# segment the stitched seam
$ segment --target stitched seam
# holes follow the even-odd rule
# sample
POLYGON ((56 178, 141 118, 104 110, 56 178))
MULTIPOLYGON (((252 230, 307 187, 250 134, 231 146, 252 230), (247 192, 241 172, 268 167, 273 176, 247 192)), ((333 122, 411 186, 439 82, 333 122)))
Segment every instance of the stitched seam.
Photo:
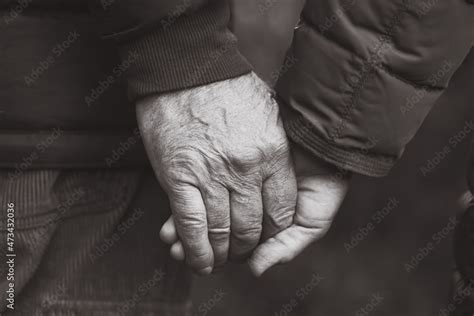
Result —
MULTIPOLYGON (((386 175, 390 169, 391 166, 387 166, 385 167, 376 163, 374 163, 370 166, 363 164, 358 163, 356 164, 351 161, 344 160, 344 158, 339 155, 333 156, 324 154, 324 146, 320 146, 317 141, 308 141, 300 135, 296 134, 291 135, 295 142, 300 144, 304 147, 307 147, 312 152, 321 158, 339 168, 362 174, 368 176, 378 177, 386 175)), ((326 144, 330 146, 330 142, 326 144)))
MULTIPOLYGON (((347 52, 352 54, 357 60, 361 62, 364 61, 364 57, 361 56, 355 53, 344 46, 339 42, 333 38, 327 33, 322 33, 316 25, 310 21, 303 18, 301 18, 301 22, 303 25, 305 24, 309 26, 309 30, 313 31, 317 33, 324 39, 336 45, 340 48, 347 52)), ((301 28, 302 32, 305 28, 301 28)))
MULTIPOLYGON (((432 86, 414 82, 407 79, 399 75, 394 72, 383 63, 378 64, 374 63, 373 66, 383 71, 398 80, 417 89, 423 89, 429 91, 435 91, 437 92, 445 90, 445 88, 441 87, 432 86)), ((304 20, 306 24, 312 26, 311 30, 313 30, 321 35, 322 38, 336 45, 340 48, 352 54, 352 55, 357 61, 362 63, 367 62, 363 57, 357 54, 352 52, 341 44, 341 43, 337 41, 333 38, 322 33, 319 29, 314 27, 314 24, 309 21, 304 20)), ((377 55, 377 52, 373 53, 377 55)), ((381 48, 380 46, 379 52, 381 48)))
MULTIPOLYGON (((341 132, 352 118, 352 112, 356 104, 359 99, 357 97, 370 78, 377 66, 376 64, 381 62, 381 58, 379 54, 384 47, 388 44, 393 43, 394 34, 396 29, 398 29, 401 24, 401 16, 407 12, 408 3, 404 0, 402 0, 399 7, 390 18, 385 30, 389 30, 389 34, 383 33, 380 34, 382 38, 379 44, 367 59, 363 58, 353 53, 350 54, 360 60, 364 60, 361 69, 357 73, 360 79, 355 83, 349 81, 349 87, 352 89, 343 93, 349 97, 349 101, 344 102, 343 113, 339 124, 333 131, 329 133, 329 140, 333 143, 335 143, 335 139, 341 137, 341 132)), ((317 32, 327 39, 341 47, 345 48, 334 40, 329 37, 322 34, 318 29, 313 26, 311 29, 317 32)))
POLYGON ((377 68, 394 78, 416 89, 420 89, 428 91, 437 92, 443 91, 446 89, 445 88, 427 85, 425 85, 408 80, 398 75, 391 70, 386 66, 382 64, 380 65, 375 65, 377 68))
MULTIPOLYGON (((349 82, 350 91, 343 92, 344 96, 350 97, 350 100, 346 102, 344 100, 342 105, 344 105, 342 110, 343 116, 337 126, 332 131, 328 133, 328 141, 331 143, 336 144, 335 139, 340 137, 340 130, 342 130, 344 123, 350 115, 350 113, 347 113, 351 106, 353 102, 354 94, 356 93, 356 89, 358 89, 358 85, 352 84, 352 82, 349 82), (350 103, 349 105, 346 103, 350 103)), ((360 56, 355 53, 350 51, 340 43, 331 37, 322 33, 316 28, 314 24, 306 20, 302 20, 309 25, 311 30, 318 33, 324 39, 336 45, 347 52, 349 52, 351 55, 353 57, 364 66, 367 62, 364 58, 360 56)), ((362 84, 365 79, 363 76, 362 79, 358 81, 358 84, 362 84)), ((357 74, 361 74, 362 72, 358 70, 357 74)))
POLYGON ((315 133, 313 133, 314 128, 308 127, 304 117, 300 117, 286 125, 286 129, 289 136, 293 141, 300 144, 308 149, 321 158, 341 168, 365 175, 378 177, 386 175, 396 161, 395 157, 380 155, 375 155, 368 153, 364 153, 364 160, 355 160, 350 157, 361 156, 358 151, 340 147, 327 141, 327 139, 321 138, 315 133))
MULTIPOLYGON (((301 116, 297 118, 295 123, 291 125, 292 130, 296 131, 300 134, 300 130, 305 134, 311 135, 316 138, 315 134, 315 128, 309 124, 304 117, 301 116)), ((379 154, 375 155, 367 153, 368 154, 363 154, 371 159, 387 161, 395 161, 394 157, 389 155, 379 154)), ((361 155, 361 153, 356 149, 353 150, 349 148, 341 148, 340 146, 336 146, 337 149, 354 155, 361 155)))
POLYGON ((335 130, 332 136, 334 141, 335 138, 340 138, 342 130, 344 129, 346 125, 352 118, 352 114, 353 110, 360 99, 356 97, 359 96, 362 89, 366 84, 370 78, 370 75, 373 74, 377 63, 381 63, 381 58, 378 54, 383 50, 384 46, 393 42, 395 31, 401 24, 401 17, 406 11, 405 1, 401 1, 401 7, 393 14, 388 25, 389 34, 382 34, 382 39, 379 44, 379 45, 362 66, 361 75, 361 80, 353 87, 350 101, 344 108, 344 113, 346 113, 341 119, 339 126, 335 130), (365 63, 368 63, 368 70, 364 72, 365 63), (394 23, 391 21, 397 21, 394 23))

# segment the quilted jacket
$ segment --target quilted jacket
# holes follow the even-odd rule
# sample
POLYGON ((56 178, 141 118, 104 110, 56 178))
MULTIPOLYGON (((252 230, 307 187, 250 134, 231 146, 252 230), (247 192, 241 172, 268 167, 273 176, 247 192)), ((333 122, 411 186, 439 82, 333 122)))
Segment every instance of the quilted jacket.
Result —
POLYGON ((289 137, 316 155, 342 168, 370 176, 384 176, 402 154, 405 146, 414 135, 438 98, 448 86, 451 77, 470 50, 474 42, 474 1, 458 0, 398 0, 390 1, 368 0, 338 0, 330 1, 308 0, 306 4, 296 31, 289 56, 296 61, 283 75, 276 88, 287 112, 283 116, 289 137))

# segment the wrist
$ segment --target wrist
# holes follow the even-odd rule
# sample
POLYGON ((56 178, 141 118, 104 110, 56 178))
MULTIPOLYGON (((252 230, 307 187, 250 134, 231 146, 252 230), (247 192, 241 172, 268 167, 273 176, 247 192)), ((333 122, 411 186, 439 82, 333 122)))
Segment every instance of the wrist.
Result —
POLYGON ((348 179, 352 176, 352 172, 349 170, 341 168, 327 161, 322 158, 315 155, 304 148, 297 143, 291 142, 291 149, 297 175, 302 176, 308 176, 327 175, 341 179, 348 179))
MULTIPOLYGON (((247 107, 252 107, 256 104, 255 100, 268 99, 271 95, 270 89, 255 73, 251 72, 240 76, 196 87, 183 89, 175 91, 152 95, 142 98, 136 102, 137 113, 143 112, 143 108, 152 106, 158 111, 161 109, 171 112, 177 113, 177 115, 185 116, 191 110, 195 109, 199 112, 207 111, 209 116, 219 108, 235 109, 237 111, 248 111, 247 107)), ((179 119, 179 117, 175 117, 171 119, 179 119)))

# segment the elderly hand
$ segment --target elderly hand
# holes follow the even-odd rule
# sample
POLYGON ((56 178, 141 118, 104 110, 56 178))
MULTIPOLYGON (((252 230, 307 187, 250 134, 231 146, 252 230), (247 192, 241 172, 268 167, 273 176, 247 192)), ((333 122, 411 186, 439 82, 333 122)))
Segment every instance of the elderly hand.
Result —
MULTIPOLYGON (((256 276, 260 276, 268 269, 275 265, 289 262, 310 245, 323 237, 329 229, 336 214, 346 195, 349 184, 350 172, 339 169, 328 163, 316 158, 297 146, 293 146, 292 151, 297 179, 298 193, 296 211, 292 225, 279 233, 264 240, 256 249, 248 261, 251 270, 256 276)), ((174 231, 174 225, 171 217, 166 224, 167 230, 174 231)), ((173 238, 175 248, 180 244, 173 238)), ((181 259, 184 255, 174 257, 181 259)))
POLYGON ((171 255, 178 259, 185 257, 187 264, 195 271, 201 274, 208 274, 216 267, 223 265, 228 259, 238 261, 247 259, 260 241, 274 235, 292 224, 296 200, 296 182, 288 142, 278 114, 278 107, 266 85, 253 73, 241 77, 204 86, 158 96, 149 97, 137 103, 137 118, 148 155, 161 185, 168 194, 173 216, 162 228, 161 237, 165 242, 172 244, 171 255))
POLYGON ((292 150, 297 180, 298 193, 295 217, 292 225, 264 242, 255 250, 249 261, 249 265, 253 273, 258 276, 274 265, 288 262, 293 259, 312 243, 322 238, 329 229, 335 216, 343 201, 348 189, 350 173, 346 171, 338 169, 332 165, 316 158, 297 146, 293 146, 292 150))

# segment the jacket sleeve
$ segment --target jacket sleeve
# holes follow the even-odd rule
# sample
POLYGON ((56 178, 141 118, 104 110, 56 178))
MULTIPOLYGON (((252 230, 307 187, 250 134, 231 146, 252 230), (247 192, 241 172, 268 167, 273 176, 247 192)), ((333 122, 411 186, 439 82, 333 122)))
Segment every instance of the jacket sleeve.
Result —
POLYGON ((437 99, 446 88, 451 77, 472 47, 474 39, 474 5, 467 0, 384 1, 376 0, 337 0, 331 1, 307 0, 300 22, 295 31, 287 63, 276 88, 281 101, 285 127, 290 138, 315 155, 342 168, 370 176, 385 176, 403 152, 405 146, 414 135, 437 99))
POLYGON ((132 100, 151 94, 168 92, 206 84, 235 77, 252 71, 250 65, 238 51, 236 39, 228 28, 230 14, 227 1, 215 0, 93 0, 89 2, 92 10, 102 21, 103 39, 116 41, 122 61, 121 67, 126 73, 130 96, 132 100))

